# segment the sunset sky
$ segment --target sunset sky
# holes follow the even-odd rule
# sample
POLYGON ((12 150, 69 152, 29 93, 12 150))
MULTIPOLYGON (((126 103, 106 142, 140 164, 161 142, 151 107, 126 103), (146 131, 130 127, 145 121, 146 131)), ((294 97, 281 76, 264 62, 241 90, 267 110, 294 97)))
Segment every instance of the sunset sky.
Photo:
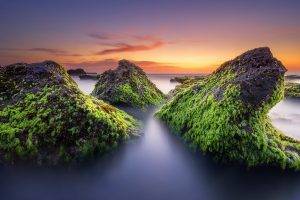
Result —
POLYGON ((36 62, 46 60, 54 60, 64 65, 68 68, 84 67, 87 71, 101 72, 116 65, 117 60, 125 58, 133 61, 144 68, 149 73, 189 73, 210 72, 225 61, 232 58, 249 49, 262 46, 269 46, 276 57, 281 60, 290 71, 300 71, 300 0, 254 0, 244 1, 238 0, 222 1, 206 0, 208 1, 178 0, 153 0, 149 1, 137 0, 126 1, 122 0, 86 0, 51 0, 45 1, 39 0, 0 0, 0 64, 5 65, 18 62, 36 62))

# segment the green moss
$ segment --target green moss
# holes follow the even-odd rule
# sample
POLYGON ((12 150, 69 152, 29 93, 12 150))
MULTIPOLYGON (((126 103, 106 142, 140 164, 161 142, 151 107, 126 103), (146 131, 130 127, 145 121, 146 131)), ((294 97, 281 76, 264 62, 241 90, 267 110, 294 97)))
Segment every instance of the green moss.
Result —
POLYGON ((300 97, 300 84, 298 83, 287 82, 286 84, 285 82, 285 96, 288 97, 300 97))
POLYGON ((165 99, 165 95, 160 91, 156 87, 148 78, 141 68, 127 61, 123 60, 119 62, 119 67, 115 70, 110 70, 105 72, 99 76, 99 79, 91 95, 108 102, 114 105, 121 106, 137 107, 145 109, 147 106, 156 105, 160 103, 165 99))
POLYGON ((77 86, 64 70, 58 73, 64 76, 63 80, 63 84, 53 82, 49 79, 42 85, 24 88, 27 92, 19 97, 18 102, 11 99, 11 103, 6 102, 6 105, 0 107, 0 148, 2 153, 0 158, 3 162, 5 158, 13 163, 20 160, 29 161, 42 164, 54 164, 79 160, 95 154, 103 153, 125 140, 136 133, 137 122, 130 116, 124 112, 100 100, 80 92, 77 86), (30 92, 32 88, 34 92, 30 92))
POLYGON ((249 167, 269 165, 285 168, 289 168, 300 169, 300 164, 299 157, 300 147, 299 142, 285 136, 279 131, 273 127, 267 114, 270 109, 279 101, 283 98, 284 84, 283 76, 278 82, 276 90, 272 93, 272 97, 261 105, 259 109, 247 106, 240 98, 241 87, 233 81, 236 77, 236 73, 232 71, 228 70, 221 73, 215 73, 203 80, 191 82, 180 88, 175 92, 175 96, 156 113, 156 116, 166 122, 172 129, 176 133, 181 135, 190 145, 193 148, 212 155, 218 160, 227 163, 235 162, 249 167), (214 91, 221 88, 224 90, 221 98, 216 97, 214 91))

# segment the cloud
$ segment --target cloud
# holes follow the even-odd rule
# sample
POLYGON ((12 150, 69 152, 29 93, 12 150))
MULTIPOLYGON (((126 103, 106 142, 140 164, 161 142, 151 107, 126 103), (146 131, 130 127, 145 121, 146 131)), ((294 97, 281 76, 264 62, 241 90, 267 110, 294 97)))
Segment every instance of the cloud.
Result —
POLYGON ((91 33, 89 34, 88 35, 88 36, 94 39, 104 40, 108 40, 113 39, 119 36, 116 35, 114 34, 100 33, 102 34, 96 33, 91 33))
POLYGON ((164 45, 164 42, 160 41, 158 41, 148 45, 135 45, 125 44, 125 43, 120 45, 120 46, 115 48, 105 49, 96 53, 96 55, 104 55, 116 53, 125 52, 131 52, 142 51, 146 51, 158 48, 164 45))
POLYGON ((29 48, 25 49, 19 48, 1 48, 0 51, 16 51, 39 52, 53 55, 58 56, 66 56, 77 57, 82 56, 81 54, 77 54, 71 53, 67 51, 59 49, 48 48, 38 47, 36 48, 29 48))
POLYGON ((92 33, 87 35, 90 37, 99 40, 101 45, 110 47, 114 47, 112 48, 107 48, 98 52, 95 53, 95 55, 105 55, 117 53, 128 52, 147 51, 158 48, 166 44, 166 42, 154 36, 150 35, 140 35, 118 34, 96 33, 92 33))
POLYGON ((63 50, 58 49, 42 48, 30 48, 32 49, 27 49, 28 51, 39 52, 43 52, 53 54, 67 54, 67 52, 63 50))

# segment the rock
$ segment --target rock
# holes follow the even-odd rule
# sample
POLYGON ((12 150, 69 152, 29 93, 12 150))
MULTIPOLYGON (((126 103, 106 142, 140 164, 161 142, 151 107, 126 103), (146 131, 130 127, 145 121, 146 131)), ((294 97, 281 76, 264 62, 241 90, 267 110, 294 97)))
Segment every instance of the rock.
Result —
POLYGON ((22 63, 10 65, 0 69, 0 94, 1 98, 0 105, 0 162, 5 163, 9 163, 28 162, 38 164, 54 165, 60 163, 80 161, 95 154, 103 153, 116 146, 121 142, 135 134, 137 124, 135 120, 124 112, 102 101, 88 95, 85 95, 79 90, 77 85, 67 73, 63 67, 56 63, 51 61, 46 61, 41 63, 29 64, 22 63))
MULTIPOLYGON (((206 80, 205 77, 201 78, 197 78, 191 77, 189 78, 188 78, 181 82, 181 84, 176 86, 174 89, 170 90, 167 96, 168 99, 170 99, 176 95, 177 94, 187 89, 200 81, 202 81, 206 80)), ((193 88, 196 89, 196 88, 197 87, 193 88)))
POLYGON ((87 73, 81 68, 77 68, 79 69, 71 69, 67 70, 67 73, 72 76, 77 76, 84 75, 87 73))
MULTIPOLYGON (((176 86, 175 89, 171 90, 168 94, 167 96, 168 98, 169 99, 188 88, 192 87, 201 81, 201 82, 205 83, 206 79, 204 79, 188 78, 179 85, 176 86)), ((300 97, 300 85, 299 83, 289 82, 285 78, 285 85, 284 89, 285 97, 300 97)), ((194 87, 194 91, 196 88, 197 87, 194 87)))
POLYGON ((284 77, 288 80, 300 79, 300 75, 287 75, 284 77))
POLYGON ((285 82, 285 96, 288 97, 300 98, 300 84, 298 83, 287 82, 286 84, 285 82))
POLYGON ((183 83, 189 80, 200 80, 205 78, 207 76, 205 75, 200 75, 198 76, 188 76, 178 77, 174 77, 170 79, 170 82, 174 82, 183 83))
POLYGON ((79 78, 85 80, 98 80, 99 75, 95 74, 82 74, 84 75, 80 75, 79 78))
POLYGON ((205 81, 200 80, 184 90, 178 93, 156 113, 156 116, 163 120, 172 128, 174 132, 179 133, 194 148, 211 155, 218 160, 222 162, 240 164, 250 167, 259 166, 273 166, 277 167, 299 169, 300 165, 299 152, 300 154, 300 146, 299 142, 282 134, 282 133, 272 126, 267 114, 272 107, 283 98, 284 88, 284 74, 286 70, 284 66, 273 56, 269 48, 264 47, 251 50, 246 52, 234 59, 223 64, 213 73, 206 78, 205 81))
POLYGON ((161 103, 165 97, 163 93, 150 81, 145 73, 141 68, 130 62, 126 60, 121 60, 115 70, 109 70, 100 75, 97 83, 94 90, 93 89, 92 95, 96 97, 105 101, 109 102, 114 105, 144 108, 151 105, 155 105, 161 103))

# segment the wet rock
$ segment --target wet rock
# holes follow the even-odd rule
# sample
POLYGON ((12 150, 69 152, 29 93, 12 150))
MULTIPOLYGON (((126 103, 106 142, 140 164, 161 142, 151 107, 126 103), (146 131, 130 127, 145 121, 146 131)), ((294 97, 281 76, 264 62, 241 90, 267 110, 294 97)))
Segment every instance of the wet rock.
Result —
POLYGON ((98 76, 99 79, 92 93, 92 95, 96 97, 105 101, 109 102, 114 105, 144 108, 151 105, 155 105, 160 103, 165 97, 163 93, 150 81, 145 73, 141 68, 130 62, 126 60, 121 60, 115 70, 109 70, 98 76))
POLYGON ((136 126, 136 121, 126 113, 100 100, 84 94, 79 90, 77 85, 67 73, 63 67, 56 63, 51 61, 44 61, 46 62, 31 64, 21 63, 7 66, 0 69, 0 138, 0 162, 7 163, 30 162, 28 163, 54 165, 60 163, 69 163, 84 160, 88 157, 103 153, 116 146, 121 142, 135 134, 136 126))
POLYGON ((259 166, 273 166, 277 167, 299 169, 300 167, 300 160, 299 155, 300 143, 297 141, 284 135, 272 126, 268 117, 268 111, 278 102, 284 97, 284 73, 287 71, 280 61, 274 58, 269 48, 264 47, 251 50, 246 52, 234 59, 223 64, 213 73, 203 80, 195 81, 189 86, 178 92, 155 115, 167 123, 175 132, 180 134, 194 148, 211 155, 219 161, 227 163, 236 163, 250 167, 259 166))

